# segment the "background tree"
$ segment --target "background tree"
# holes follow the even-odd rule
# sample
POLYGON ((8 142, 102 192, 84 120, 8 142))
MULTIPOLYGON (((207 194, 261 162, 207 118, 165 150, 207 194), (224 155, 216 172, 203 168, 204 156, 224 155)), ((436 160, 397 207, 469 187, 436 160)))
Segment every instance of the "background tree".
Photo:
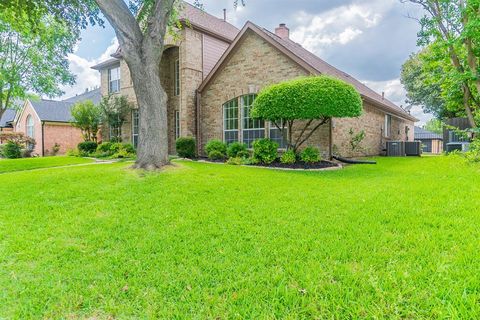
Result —
MULTIPOLYGON (((480 108, 480 101, 478 93, 480 92, 480 71, 479 67, 480 47, 480 1, 476 0, 401 0, 405 2, 409 2, 420 5, 424 9, 426 14, 420 21, 421 27, 418 44, 423 47, 433 45, 429 53, 446 67, 447 60, 449 67, 444 69, 448 74, 446 86, 452 89, 456 86, 460 94, 463 110, 472 127, 477 127, 478 112, 480 108)), ((448 95, 442 92, 442 96, 448 95)))
POLYGON ((438 119, 431 119, 426 123, 424 127, 425 129, 426 130, 439 134, 443 133, 443 125, 444 125, 442 121, 438 119))
POLYGON ((0 10, 0 118, 7 108, 12 108, 15 101, 23 99, 32 92, 51 97, 57 96, 63 93, 58 85, 74 84, 74 77, 69 71, 69 65, 66 56, 71 52, 76 40, 63 23, 55 21, 50 17, 44 17, 38 23, 38 33, 33 33, 28 28, 28 24, 22 24, 17 18, 9 16, 6 12, 0 10))
POLYGON ((122 127, 125 122, 133 109, 133 105, 125 96, 111 95, 109 96, 103 97, 101 102, 99 106, 102 114, 104 124, 108 125, 110 130, 110 141, 121 142, 122 140, 122 127))
POLYGON ((101 109, 97 106, 90 100, 80 102, 76 103, 72 108, 71 112, 72 116, 72 125, 80 129, 84 138, 84 141, 90 141, 97 142, 97 136, 100 126, 102 118, 102 113, 101 109))
POLYGON ((338 118, 347 117, 357 117, 362 114, 363 106, 361 97, 354 87, 341 80, 325 76, 317 76, 298 79, 272 85, 263 89, 255 100, 251 114, 255 117, 271 121, 281 132, 283 136, 287 136, 288 144, 287 148, 296 151, 323 125, 327 123, 334 117, 338 118), (294 141, 293 130, 297 122, 305 123, 294 141))

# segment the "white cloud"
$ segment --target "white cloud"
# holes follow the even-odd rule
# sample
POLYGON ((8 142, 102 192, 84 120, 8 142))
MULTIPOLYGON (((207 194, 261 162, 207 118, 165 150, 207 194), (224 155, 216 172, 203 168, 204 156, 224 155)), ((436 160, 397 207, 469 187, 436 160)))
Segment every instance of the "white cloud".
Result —
POLYGON ((58 99, 64 99, 83 93, 87 88, 90 89, 100 86, 100 75, 98 71, 91 69, 91 67, 110 58, 110 55, 116 51, 118 47, 118 42, 116 38, 114 38, 109 46, 101 56, 95 59, 88 60, 77 55, 75 53, 69 54, 68 59, 70 63, 70 70, 76 77, 76 84, 72 86, 63 86, 61 87, 65 94, 58 99))
MULTIPOLYGON (((404 88, 399 79, 394 79, 392 80, 374 82, 376 81, 363 81, 367 86, 379 93, 385 92, 385 97, 399 106, 406 106, 406 93, 404 88)), ((425 114, 420 106, 412 106, 410 113, 415 117, 420 120, 416 125, 422 125, 434 117, 430 114, 425 114)))
POLYGON ((306 48, 319 54, 328 46, 337 44, 344 45, 350 42, 363 34, 364 30, 378 26, 384 15, 394 4, 394 0, 378 0, 365 3, 358 3, 337 7, 317 15, 313 15, 303 11, 298 14, 296 19, 299 26, 292 31, 292 39, 301 44, 306 48))

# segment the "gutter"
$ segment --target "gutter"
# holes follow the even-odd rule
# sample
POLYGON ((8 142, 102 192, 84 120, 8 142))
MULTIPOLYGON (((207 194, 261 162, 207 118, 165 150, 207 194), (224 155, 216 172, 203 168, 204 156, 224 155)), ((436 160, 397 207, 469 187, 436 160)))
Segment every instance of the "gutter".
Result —
POLYGON ((42 135, 42 157, 46 156, 45 155, 45 150, 44 141, 45 143, 44 134, 44 129, 45 121, 41 121, 41 123, 42 131, 41 129, 42 135))
POLYGON ((197 155, 201 154, 200 153, 201 145, 200 124, 200 102, 201 94, 197 89, 195 92, 195 118, 196 137, 197 143, 197 155))

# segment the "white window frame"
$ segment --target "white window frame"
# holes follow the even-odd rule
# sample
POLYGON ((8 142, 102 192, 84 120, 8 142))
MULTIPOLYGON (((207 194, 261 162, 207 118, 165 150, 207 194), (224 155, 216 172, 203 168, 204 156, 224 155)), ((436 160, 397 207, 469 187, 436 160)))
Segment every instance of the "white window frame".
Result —
POLYGON ((180 113, 177 109, 175 112, 175 139, 178 139, 180 136, 180 113))
POLYGON ((139 133, 139 111, 138 109, 134 109, 133 111, 132 109, 132 144, 136 149, 138 145, 139 133), (136 141, 135 139, 136 137, 136 141))
POLYGON ((180 68, 179 59, 176 59, 174 62, 174 96, 179 96, 180 94, 180 68))
POLYGON ((249 94, 247 95, 243 95, 239 97, 240 101, 241 117, 241 139, 242 143, 246 144, 248 148, 251 148, 250 144, 254 141, 258 139, 261 139, 266 137, 265 130, 265 121, 261 119, 257 119, 253 120, 255 124, 258 120, 259 123, 263 122, 263 127, 245 128, 245 121, 248 119, 252 119, 249 114, 246 117, 246 111, 250 112, 250 108, 252 107, 253 102, 256 98, 256 94, 249 94), (253 131, 260 131, 263 130, 263 137, 259 137, 256 139, 251 141, 245 142, 245 133, 253 131), (252 101, 249 101, 249 106, 245 105, 244 98, 247 97, 252 97, 252 101))
POLYGON ((34 139, 35 137, 35 132, 33 116, 32 115, 28 115, 26 119, 26 135, 31 138, 34 139))
MULTIPOLYGON (((238 142, 240 137, 239 122, 239 113, 240 115, 238 96, 237 98, 229 100, 222 105, 223 117, 223 140, 225 143, 229 143, 226 141, 226 133, 229 132, 237 132, 237 138, 236 142, 238 142), (236 103, 236 109, 237 113, 236 112, 236 117, 230 118, 227 119, 226 108, 230 103, 236 103), (229 120, 235 120, 236 125, 236 129, 227 129, 227 122, 225 122, 229 120)), ((236 141, 229 141, 231 143, 236 141)), ((228 108, 231 109, 235 109, 235 108, 228 108)))
POLYGON ((120 92, 120 83, 121 79, 120 70, 120 66, 116 66, 118 67, 110 68, 108 70, 108 90, 109 94, 117 93, 120 92), (117 83, 116 89, 115 91, 112 85, 113 83, 117 83), (113 78, 113 75, 115 75, 115 78, 113 78))
POLYGON ((392 134, 392 117, 390 114, 386 114, 385 116, 384 127, 384 137, 387 138, 391 138, 392 134))

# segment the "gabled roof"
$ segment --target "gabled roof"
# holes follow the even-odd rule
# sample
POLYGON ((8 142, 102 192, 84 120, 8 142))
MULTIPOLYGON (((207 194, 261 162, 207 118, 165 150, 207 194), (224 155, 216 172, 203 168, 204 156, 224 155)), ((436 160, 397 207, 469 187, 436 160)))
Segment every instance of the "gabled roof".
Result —
POLYGON ((216 17, 184 1, 182 9, 183 9, 180 13, 180 21, 185 22, 195 28, 199 29, 203 31, 219 37, 228 42, 232 42, 235 38, 239 31, 236 27, 224 20, 216 17))
POLYGON ((98 104, 101 100, 101 96, 100 89, 95 89, 73 97, 67 99, 62 101, 49 100, 45 99, 37 100, 28 100, 37 114, 41 121, 62 122, 70 122, 72 119, 71 112, 71 108, 78 102, 87 100, 91 100, 94 104, 98 104))
POLYGON ((366 100, 387 112, 412 121, 419 121, 417 119, 404 110, 371 89, 362 83, 346 73, 339 70, 318 57, 290 39, 284 39, 269 31, 256 25, 249 21, 245 25, 227 50, 212 70, 199 87, 199 91, 202 91, 219 70, 245 33, 250 30, 258 35, 275 47, 312 74, 321 74, 330 75, 353 85, 362 96, 366 100))
POLYGON ((443 136, 442 134, 438 134, 424 129, 420 127, 415 126, 414 131, 414 137, 416 140, 420 140, 427 139, 425 140, 434 139, 432 140, 436 139, 443 140, 443 136))
POLYGON ((11 127, 11 123, 12 123, 14 119, 16 114, 16 110, 12 109, 6 109, 2 116, 1 118, 0 116, 0 128, 2 128, 11 127))
MULTIPOLYGON (((213 36, 226 42, 231 43, 235 38, 239 31, 235 26, 224 20, 216 17, 197 7, 185 1, 182 1, 181 8, 179 15, 179 20, 183 26, 192 28, 213 36)), ((110 56, 119 59, 122 57, 121 49, 118 47, 115 53, 110 56)), ((107 67, 101 63, 91 68, 97 70, 107 67)))

